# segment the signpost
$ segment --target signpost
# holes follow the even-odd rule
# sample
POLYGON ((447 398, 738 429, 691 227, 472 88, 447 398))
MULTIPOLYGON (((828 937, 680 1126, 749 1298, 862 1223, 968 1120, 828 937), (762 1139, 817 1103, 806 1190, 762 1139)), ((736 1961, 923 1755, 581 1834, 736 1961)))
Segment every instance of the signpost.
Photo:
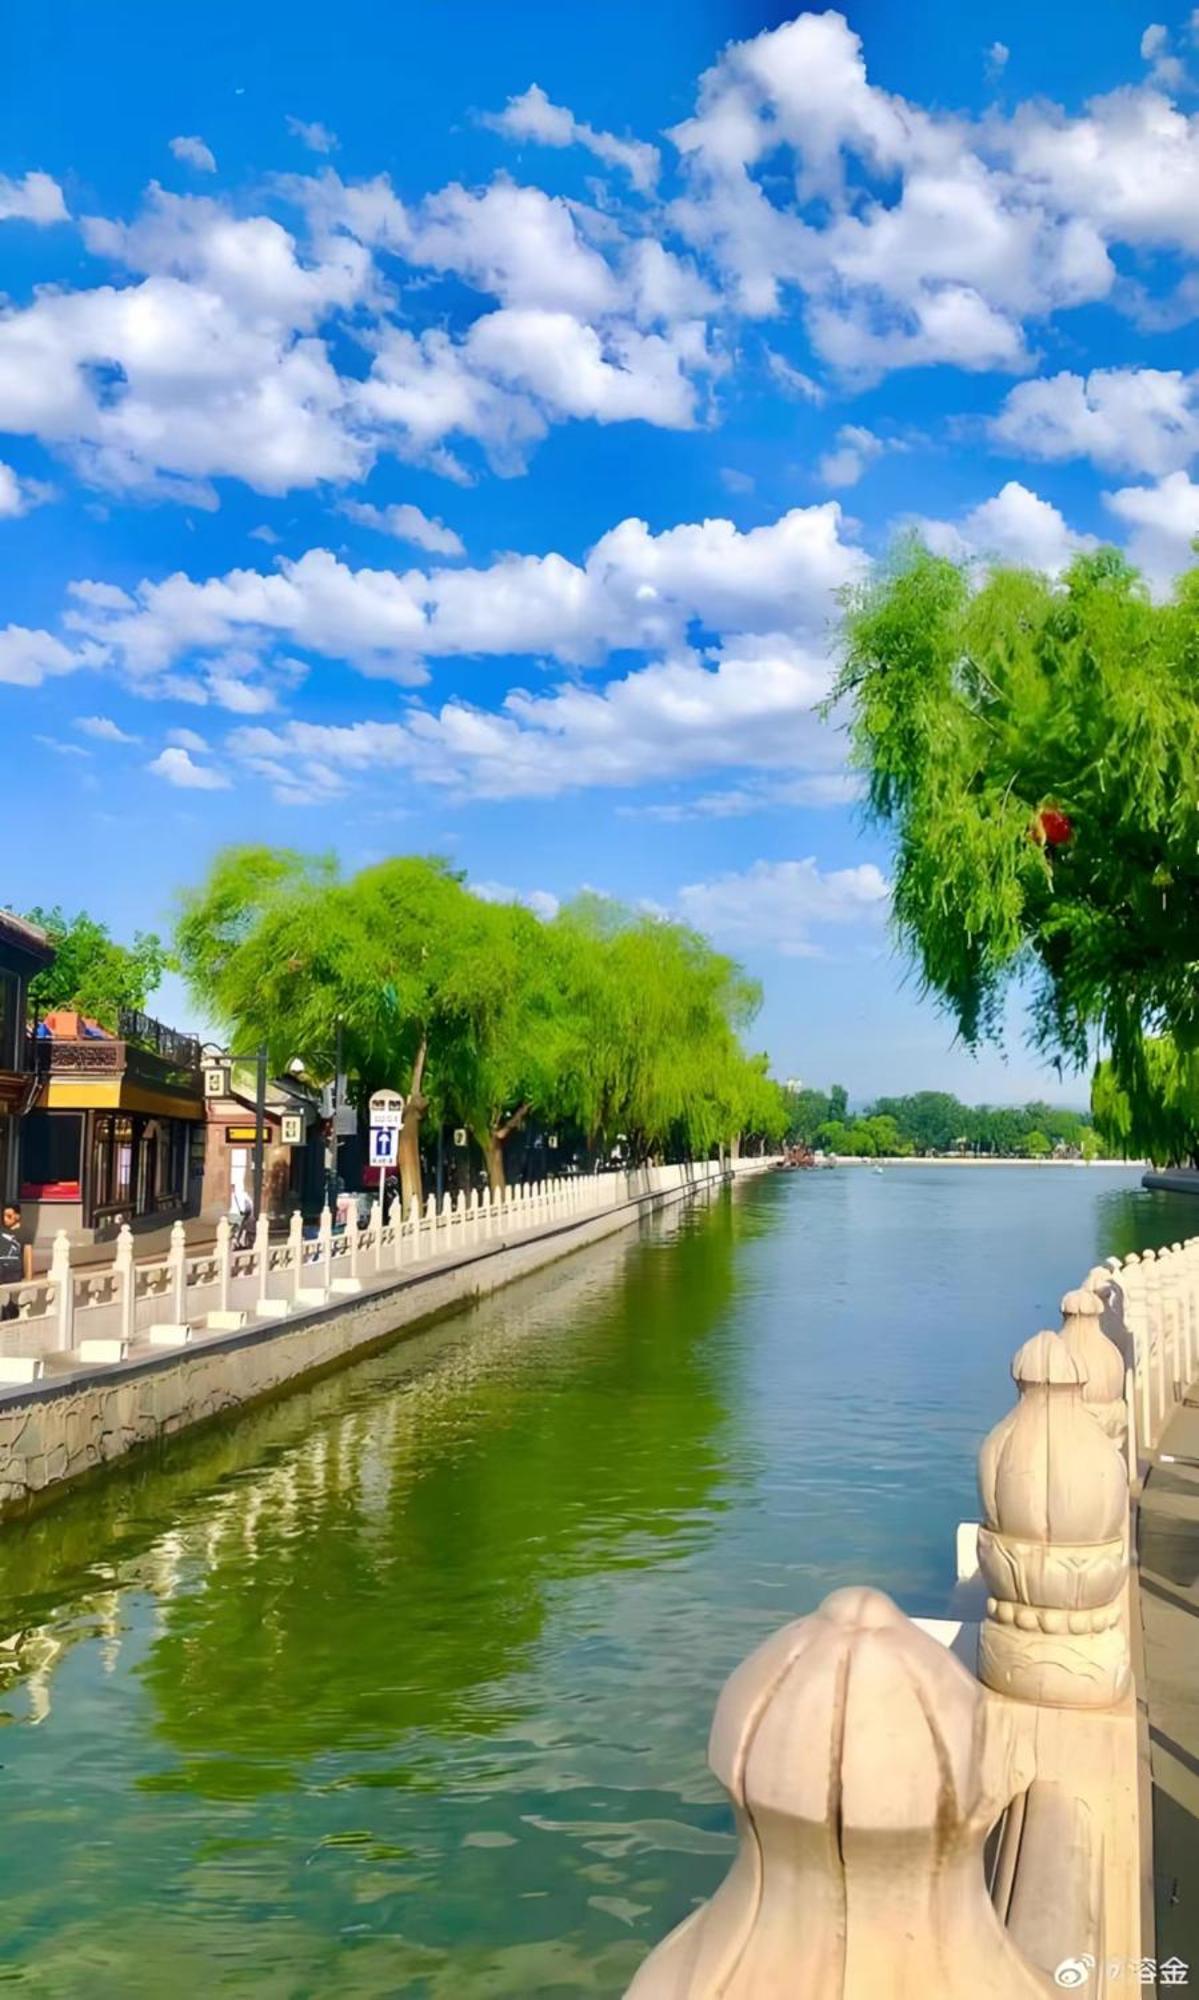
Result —
POLYGON ((371 1167, 379 1170, 381 1182, 386 1170, 394 1167, 398 1164, 400 1135, 404 1119, 405 1100, 401 1093, 388 1090, 380 1090, 373 1094, 369 1103, 369 1124, 370 1128, 368 1160, 371 1167))

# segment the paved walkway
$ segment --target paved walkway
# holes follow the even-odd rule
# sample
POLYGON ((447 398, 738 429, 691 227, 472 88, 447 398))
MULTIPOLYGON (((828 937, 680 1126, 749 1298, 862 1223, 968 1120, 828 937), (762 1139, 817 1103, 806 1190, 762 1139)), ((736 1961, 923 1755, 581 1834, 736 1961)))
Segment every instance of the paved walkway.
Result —
POLYGON ((1191 1968, 1191 1983, 1199 1986, 1199 1388, 1196 1384, 1169 1423, 1144 1488, 1139 1511, 1139 1577, 1152 1774, 1157 1957, 1161 1962, 1175 1955, 1191 1968))

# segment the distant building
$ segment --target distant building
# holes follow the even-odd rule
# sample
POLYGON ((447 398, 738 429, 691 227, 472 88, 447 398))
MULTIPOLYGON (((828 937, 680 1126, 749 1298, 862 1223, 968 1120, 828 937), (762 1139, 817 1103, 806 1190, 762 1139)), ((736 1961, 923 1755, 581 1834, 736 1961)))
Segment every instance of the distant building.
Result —
POLYGON ((125 1220, 136 1230, 198 1213, 203 1167, 205 1116, 198 1042, 140 1013, 122 1012, 115 1035, 78 1012, 58 1009, 37 1025, 32 1046, 37 1095, 22 1124, 20 1183, 21 1200, 32 1208, 36 1239, 45 1241, 62 1227, 78 1242, 110 1237, 125 1220))
MULTIPOLYGON (((282 1220, 297 1208, 309 1216, 320 1211, 325 1190, 325 1129, 318 1092, 297 1077, 268 1082, 264 1126, 264 1208, 269 1217, 282 1220)), ((201 1202, 203 1214, 218 1217, 240 1207, 247 1196, 253 1202, 253 1174, 256 1128, 255 1075, 252 1067, 205 1059, 207 1133, 201 1202)))
POLYGON ((19 1174, 19 1129, 36 1085, 26 1031, 29 981, 54 961, 54 949, 44 932, 8 911, 0 910, 0 1197, 10 1198, 17 1193, 19 1174))

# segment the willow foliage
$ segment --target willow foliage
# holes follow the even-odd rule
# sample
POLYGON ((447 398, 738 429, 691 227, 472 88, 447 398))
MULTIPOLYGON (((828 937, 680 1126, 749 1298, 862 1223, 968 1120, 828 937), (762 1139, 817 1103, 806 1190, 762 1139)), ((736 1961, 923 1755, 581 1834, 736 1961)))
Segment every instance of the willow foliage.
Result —
POLYGON ((853 758, 865 775, 870 813, 896 836, 894 921, 928 988, 946 1003, 968 1045, 997 1035, 1004 992, 1014 975, 1033 972, 1037 1036, 1045 1051, 1076 1067, 1098 1043, 1109 1048, 1112 1082, 1136 1113, 1159 1085, 1144 1038, 1167 1031, 1182 1054, 1199 1048, 1199 570, 1186 574, 1169 603, 1154 604, 1138 574, 1113 549, 1079 557, 1058 583, 1029 570, 997 569, 977 589, 965 568, 911 543, 847 604, 845 661, 831 700, 849 705, 853 758))

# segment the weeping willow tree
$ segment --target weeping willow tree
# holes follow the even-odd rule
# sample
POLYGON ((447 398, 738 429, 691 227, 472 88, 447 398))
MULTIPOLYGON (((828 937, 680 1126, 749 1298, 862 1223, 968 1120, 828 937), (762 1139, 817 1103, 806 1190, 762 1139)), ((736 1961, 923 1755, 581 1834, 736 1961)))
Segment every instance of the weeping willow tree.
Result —
POLYGON ((1199 1123, 1199 1098, 1184 1106, 1199 1038, 1199 570, 1188 571, 1167 603, 1154 603, 1138 573, 1113 549, 1079 557, 1058 583, 1029 570, 995 569, 978 588, 968 570, 911 543, 847 604, 844 662, 831 701, 848 705, 853 758, 866 777, 869 811, 895 838, 894 922, 928 989, 946 1005, 967 1045, 998 1037, 1004 997, 1014 978, 1032 979, 1035 1040, 1060 1066, 1083 1067, 1100 1047, 1107 1050, 1109 1107, 1123 1099, 1130 1134, 1150 1131, 1165 1112, 1166 1073, 1153 1041, 1165 1035, 1177 1061, 1177 1114, 1199 1123))

